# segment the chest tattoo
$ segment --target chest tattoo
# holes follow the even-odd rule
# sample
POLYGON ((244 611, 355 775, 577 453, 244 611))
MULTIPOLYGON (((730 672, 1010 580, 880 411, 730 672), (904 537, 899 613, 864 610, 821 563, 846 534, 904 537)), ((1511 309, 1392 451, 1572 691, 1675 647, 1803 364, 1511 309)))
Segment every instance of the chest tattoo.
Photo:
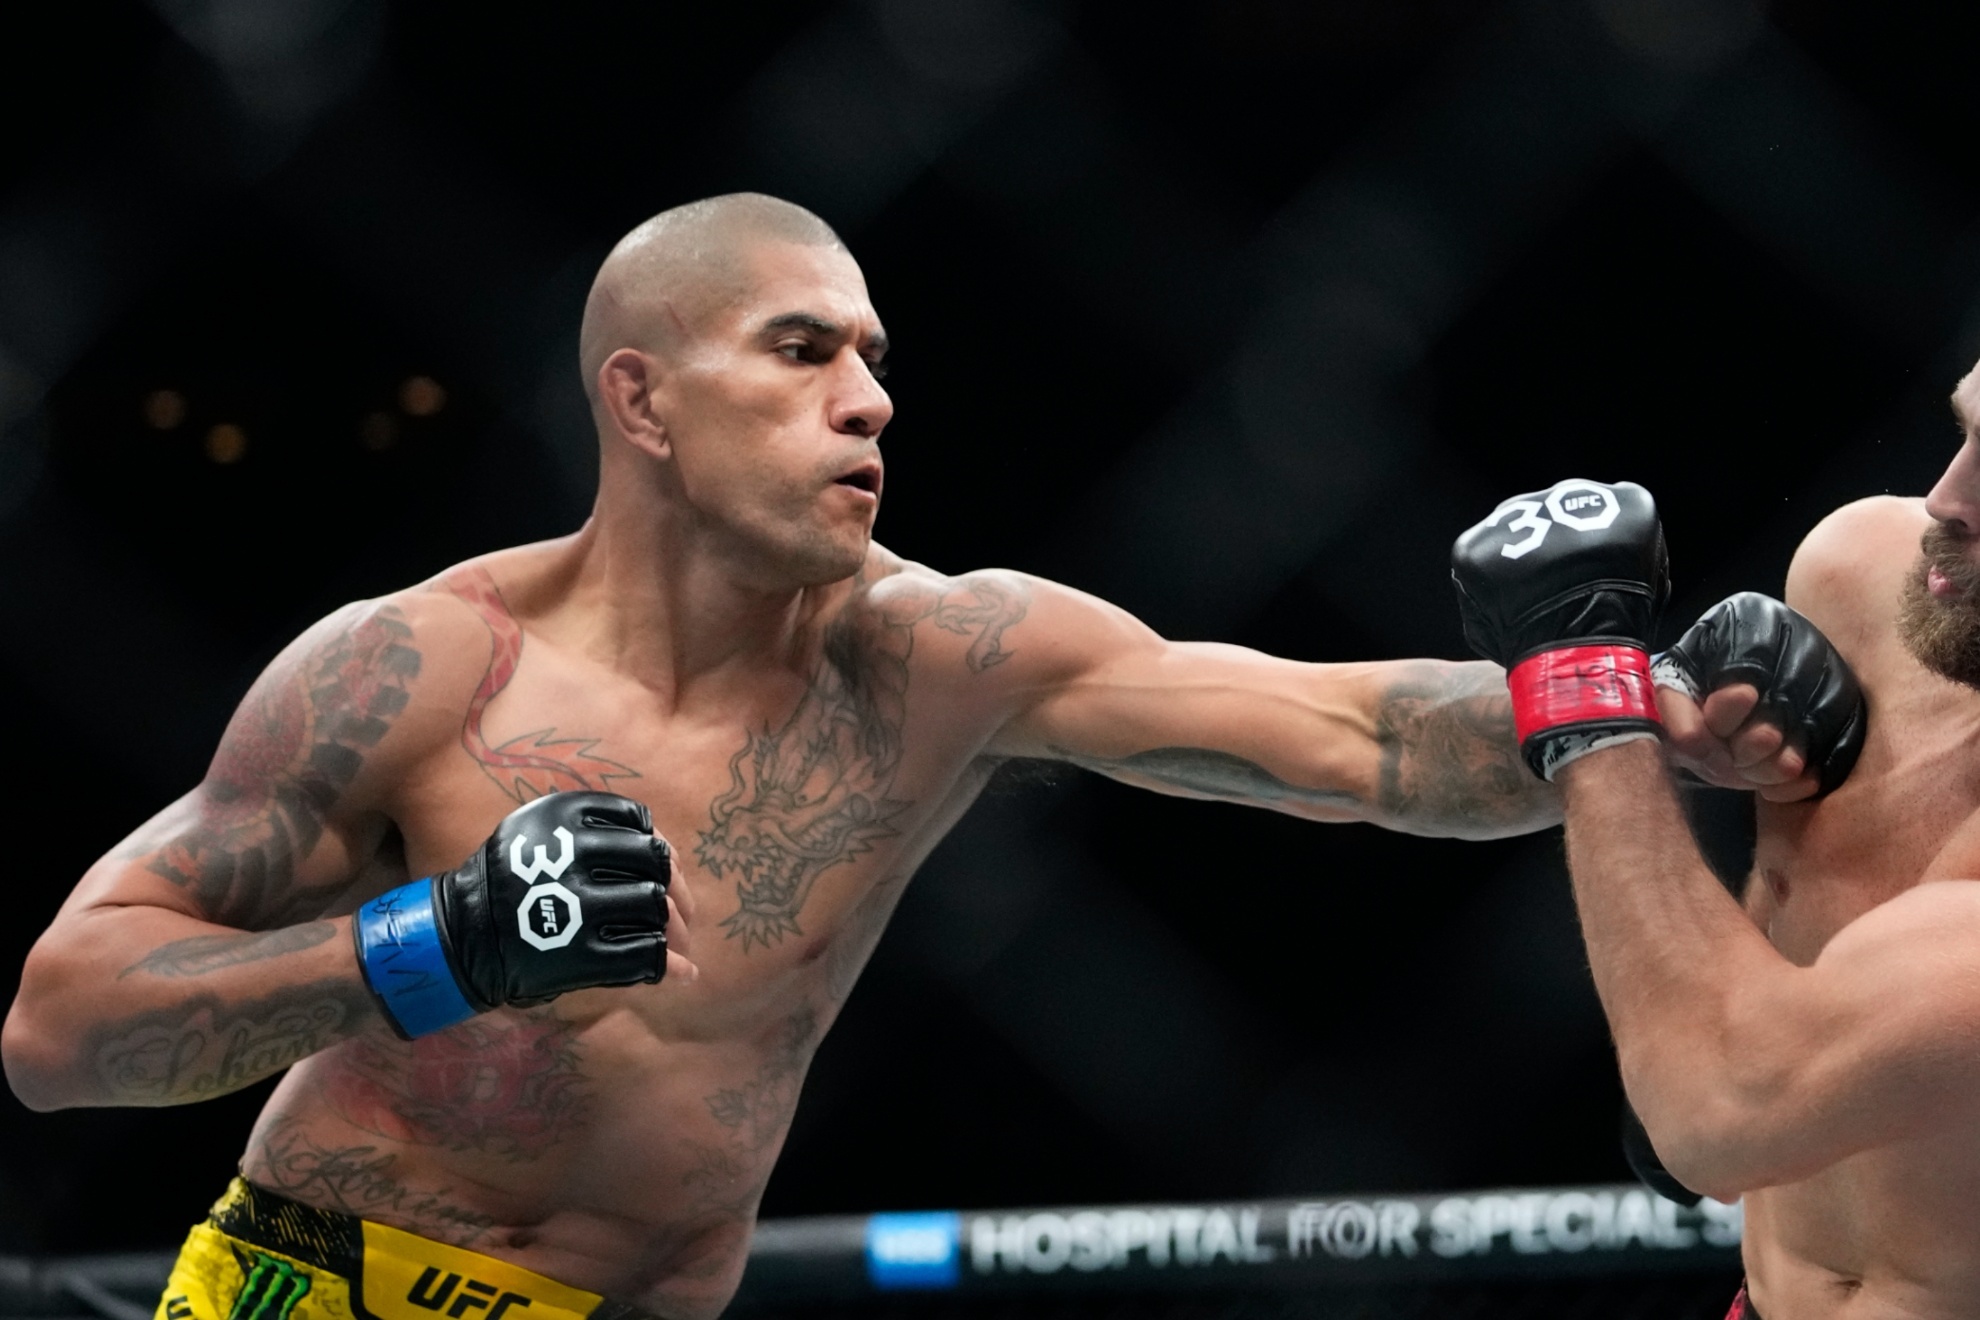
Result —
POLYGON ((525 634, 509 610, 490 574, 483 568, 469 564, 443 577, 440 586, 472 607, 490 632, 491 650, 487 668, 470 702, 461 735, 462 746, 503 793, 519 804, 558 791, 605 788, 612 779, 639 778, 636 770, 595 753, 598 738, 566 737, 550 726, 491 745, 482 729, 486 709, 506 688, 520 664, 525 634))
POLYGON ((748 732, 730 763, 731 786, 710 804, 711 827, 699 833, 695 856, 713 877, 736 879, 738 908, 720 924, 727 938, 741 940, 745 952, 804 934, 799 916, 818 878, 828 870, 862 855, 899 833, 898 819, 913 804, 893 791, 901 762, 914 627, 926 619, 942 630, 973 639, 964 664, 976 673, 1007 660, 1001 635, 1024 615, 1028 603, 1020 590, 991 579, 957 579, 947 591, 897 592, 882 606, 863 601, 827 630, 820 659, 802 699, 782 725, 748 732))
POLYGON ((746 734, 743 746, 730 761, 731 788, 711 803, 711 827, 699 834, 696 857, 716 878, 736 877, 739 906, 721 925, 729 938, 742 940, 744 952, 804 933, 797 919, 812 886, 823 871, 865 853, 898 831, 891 822, 911 804, 890 795, 900 761, 911 630, 885 627, 881 651, 857 656, 841 637, 841 655, 823 660, 795 710, 781 727, 746 734))

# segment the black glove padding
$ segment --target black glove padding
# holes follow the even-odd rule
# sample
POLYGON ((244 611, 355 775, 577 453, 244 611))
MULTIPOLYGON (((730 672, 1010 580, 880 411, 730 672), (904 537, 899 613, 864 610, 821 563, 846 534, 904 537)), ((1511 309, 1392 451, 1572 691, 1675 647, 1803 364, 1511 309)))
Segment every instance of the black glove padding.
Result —
POLYGON ((1695 1207, 1704 1199, 1702 1195, 1685 1186, 1665 1167, 1633 1106, 1625 1098, 1621 1119, 1621 1145, 1628 1165, 1640 1181, 1651 1190, 1683 1207, 1695 1207))
POLYGON ((1606 484, 1576 479, 1504 502, 1487 518, 1460 536, 1452 550, 1452 568, 1466 640, 1476 652, 1507 667, 1521 746, 1531 767, 1546 779, 1567 760, 1619 738, 1642 736, 1660 729, 1648 677, 1648 645, 1670 589, 1667 553, 1654 502, 1648 491, 1633 483, 1606 484))
POLYGON ((1465 638, 1475 652, 1510 669, 1535 653, 1565 644, 1623 643, 1646 649, 1670 589, 1667 553, 1653 497, 1638 484, 1567 480, 1547 490, 1513 497, 1457 539, 1451 555, 1465 638))
POLYGON ((1745 682, 1760 693, 1754 714, 1779 726, 1817 774, 1820 794, 1830 792, 1847 778, 1862 748, 1867 725, 1867 705, 1855 674, 1827 638, 1805 617, 1778 600, 1758 593, 1744 592, 1730 597, 1707 612, 1652 664, 1657 684, 1677 688, 1699 702, 1715 690, 1745 682))
POLYGON ((666 966, 667 891, 672 873, 668 843, 653 834, 648 808, 620 795, 597 792, 562 792, 539 798, 508 814, 481 849, 456 870, 435 875, 433 889, 439 935, 462 988, 480 1012, 499 1005, 530 1005, 581 988, 659 982, 666 966))

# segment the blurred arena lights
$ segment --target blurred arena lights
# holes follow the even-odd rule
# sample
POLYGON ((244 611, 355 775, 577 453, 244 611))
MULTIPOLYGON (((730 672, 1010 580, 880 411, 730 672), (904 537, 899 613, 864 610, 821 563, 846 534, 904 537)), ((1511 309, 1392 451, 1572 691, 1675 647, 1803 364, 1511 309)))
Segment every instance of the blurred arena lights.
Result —
POLYGON ((398 391, 399 406, 406 414, 413 417, 427 417, 436 414, 445 406, 447 399, 446 391, 436 380, 424 375, 415 375, 403 382, 398 391))
POLYGON ((174 430, 185 421, 188 409, 187 401, 184 395, 173 389, 159 389, 148 394, 143 401, 142 410, 146 423, 154 429, 162 431, 174 430))
POLYGON ((248 446, 247 434, 240 426, 230 423, 221 423, 210 429, 205 438, 205 453, 212 462, 223 466, 235 464, 245 457, 248 446))

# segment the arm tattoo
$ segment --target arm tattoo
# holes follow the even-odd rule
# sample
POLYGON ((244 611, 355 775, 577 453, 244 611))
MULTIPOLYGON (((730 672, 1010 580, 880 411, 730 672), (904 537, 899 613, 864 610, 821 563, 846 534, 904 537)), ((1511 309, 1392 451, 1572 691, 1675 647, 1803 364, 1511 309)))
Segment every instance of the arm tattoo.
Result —
POLYGON ((932 613, 936 626, 950 633, 973 638, 964 663, 971 672, 980 673, 1009 659, 1013 653, 1002 646, 1003 633, 1021 621, 1028 611, 1028 596, 1023 586, 1000 582, 986 573, 958 579, 958 589, 946 593, 936 601, 932 613))
POLYGON ((339 979, 289 989, 259 1000, 228 1004, 208 995, 106 1025, 92 1032, 88 1048, 103 1095, 114 1102, 135 1105, 166 1105, 206 1099, 232 1091, 274 1073, 346 1037, 364 1025, 375 1011, 364 991, 339 979))
POLYGON ((293 1119, 281 1118, 256 1138, 245 1164, 248 1173, 275 1190, 312 1205, 399 1224, 432 1239, 456 1246, 474 1246, 496 1222, 493 1216, 466 1209, 453 1201, 453 1188, 413 1189, 392 1176, 399 1156, 371 1145, 325 1146, 313 1138, 293 1119))
POLYGON ((271 958, 317 946, 334 937, 337 928, 326 920, 285 927, 262 934, 240 935, 205 935, 186 938, 163 945, 119 973, 118 980, 142 971, 153 976, 172 978, 201 976, 220 969, 271 958))
POLYGON ((945 632, 972 638, 963 663, 976 674, 1002 663, 1012 655, 1002 638, 1025 614, 1029 603, 1022 583, 979 574, 917 591, 898 582, 882 601, 862 591, 825 632, 820 660, 798 705, 782 725, 748 732, 730 764, 731 786, 710 804, 711 827, 699 833, 695 856, 715 879, 736 876, 738 910, 720 923, 728 939, 741 939, 745 953, 804 933, 798 918, 815 883, 823 872, 870 851, 899 832, 894 822, 912 803, 892 795, 900 764, 915 627, 926 619, 945 632))
POLYGON ((1218 750, 1192 747, 1164 747, 1136 753, 1120 758, 1101 758, 1079 754, 1053 745, 1047 749, 1057 757, 1085 768, 1138 786, 1172 790, 1251 805, 1274 806, 1292 804, 1348 809, 1359 805, 1353 794, 1342 791, 1311 789, 1289 783, 1251 760, 1218 750))
POLYGON ((447 575, 439 585, 472 608, 489 631, 491 646, 489 662, 470 704, 461 733, 462 746, 500 790, 518 804, 558 791, 604 788, 613 779, 639 777, 637 771, 595 753, 597 738, 561 737, 553 727, 524 733, 492 746, 482 731, 486 709, 512 680, 521 660, 525 636, 487 569, 470 564, 447 575))
POLYGON ((148 869, 191 892, 204 915, 217 923, 243 929, 267 929, 320 911, 329 894, 295 890, 297 864, 318 844, 329 813, 358 772, 367 751, 377 745, 408 703, 410 682, 419 674, 421 658, 402 613, 388 604, 367 611, 307 655, 288 673, 268 675, 250 694, 228 728, 206 778, 195 825, 157 850, 148 869))
POLYGON ((776 1040, 753 1078, 739 1087, 719 1089, 703 1098, 711 1117, 725 1133, 719 1142, 687 1140, 683 1143, 694 1163, 681 1180, 698 1207, 737 1217, 747 1216, 758 1201, 774 1166, 774 1158, 794 1115, 802 1083, 822 1031, 815 1011, 806 1004, 781 1023, 776 1040))
POLYGON ((1468 838, 1496 837, 1535 830, 1560 821, 1559 801, 1552 787, 1530 773, 1519 753, 1503 672, 1491 665, 1425 666, 1417 667, 1386 690, 1377 713, 1377 737, 1382 749, 1377 804, 1386 823, 1410 832, 1468 838))
POLYGON ((480 1017, 408 1043, 370 1035, 355 1040, 332 1061, 323 1092, 335 1113, 354 1126, 404 1144, 429 1146, 526 1163, 588 1126, 592 1098, 582 1066, 576 1028, 547 1008, 480 1017))

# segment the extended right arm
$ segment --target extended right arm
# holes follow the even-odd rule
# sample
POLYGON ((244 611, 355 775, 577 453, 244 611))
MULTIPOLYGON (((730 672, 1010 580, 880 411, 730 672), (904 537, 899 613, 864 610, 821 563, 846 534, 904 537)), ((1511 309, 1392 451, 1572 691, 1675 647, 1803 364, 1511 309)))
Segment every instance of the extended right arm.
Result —
POLYGON ((348 915, 329 918, 367 866, 395 867, 382 789, 429 745, 441 724, 413 698, 423 670, 419 639, 401 604, 369 603, 341 610, 303 635, 269 666, 238 709, 200 786, 153 819, 91 868, 30 954, 0 1044, 10 1086, 29 1107, 181 1104, 238 1089, 381 1021, 357 968, 348 915))

